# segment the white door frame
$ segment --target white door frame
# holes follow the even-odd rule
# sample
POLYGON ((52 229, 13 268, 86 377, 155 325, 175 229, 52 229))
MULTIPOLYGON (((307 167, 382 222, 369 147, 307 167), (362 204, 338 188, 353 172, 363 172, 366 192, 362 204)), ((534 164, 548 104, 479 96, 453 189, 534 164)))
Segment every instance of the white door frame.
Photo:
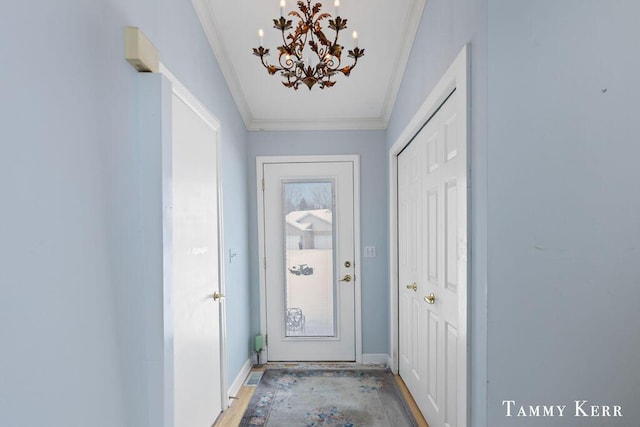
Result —
MULTIPOLYGON (((260 293, 260 331, 263 336, 267 335, 266 296, 266 282, 264 261, 265 257, 264 218, 264 194, 262 190, 263 182, 263 165, 271 163, 305 163, 328 162, 353 162, 354 166, 354 241, 354 274, 356 278, 354 285, 355 295, 355 352, 356 362, 362 362, 361 287, 360 220, 360 174, 359 155, 327 155, 323 156, 256 156, 256 186, 257 192, 258 250, 260 293)), ((268 345, 266 343, 262 358, 268 362, 268 345)))
MULTIPOLYGON (((465 106, 461 117, 463 134, 461 138, 466 141, 468 153, 470 153, 469 146, 470 105, 469 90, 469 62, 470 48, 466 44, 462 49, 406 127, 390 149, 389 156, 390 207, 389 215, 390 221, 390 285, 391 341, 392 345, 391 354, 391 368, 394 373, 398 374, 399 362, 399 324, 398 243, 398 220, 397 216, 398 196, 397 186, 398 156, 427 122, 437 111, 451 93, 455 90, 465 106)), ((465 363, 467 367, 464 382, 466 390, 466 425, 469 425, 470 383, 470 341, 469 336, 470 328, 469 321, 470 293, 466 289, 461 297, 464 309, 461 314, 461 325, 465 325, 466 333, 462 334, 466 339, 466 354, 461 355, 466 358, 465 363)), ((468 213, 467 218, 467 270, 468 274, 467 289, 471 288, 470 263, 470 233, 469 221, 471 217, 468 213)), ((469 194, 471 173, 469 169, 470 159, 468 154, 467 161, 467 212, 470 212, 470 201, 469 194)))
MULTIPOLYGON (((221 295, 226 295, 225 276, 224 238, 223 215, 223 198, 220 121, 160 62, 160 71, 172 84, 172 93, 182 101, 206 123, 215 131, 216 137, 214 142, 216 151, 218 214, 218 246, 219 282, 221 295)), ((220 301, 220 356, 221 394, 222 398, 221 407, 223 411, 229 407, 229 400, 227 378, 226 335, 226 305, 223 297, 220 301)), ((173 282, 164 287, 164 305, 163 309, 165 318, 165 348, 169 347, 173 352, 173 319, 172 298, 173 282)), ((172 165, 169 151, 163 160, 163 203, 165 213, 171 210, 172 202, 172 165)), ((172 215, 163 215, 165 234, 165 253, 173 254, 172 233, 172 215)), ((170 385, 165 381, 165 398, 171 402, 164 402, 173 408, 173 383, 174 367, 172 362, 166 374, 171 376, 170 385)), ((165 425, 173 425, 173 419, 169 420, 165 419, 165 425)), ((171 281, 171 274, 165 274, 165 281, 171 281)), ((165 417, 173 416, 173 409, 169 414, 165 412, 165 417)), ((165 259, 165 263, 173 261, 165 259)))

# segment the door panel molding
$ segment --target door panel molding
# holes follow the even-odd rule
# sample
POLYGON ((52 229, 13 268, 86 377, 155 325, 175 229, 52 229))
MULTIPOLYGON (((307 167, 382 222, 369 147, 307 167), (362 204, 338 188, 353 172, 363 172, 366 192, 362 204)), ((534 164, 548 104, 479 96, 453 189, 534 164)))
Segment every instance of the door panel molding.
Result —
MULTIPOLYGON (((470 47, 464 46, 389 151, 390 212, 390 311, 391 333, 391 370, 397 374, 399 369, 399 280, 398 213, 399 200, 398 193, 398 157, 431 118, 435 115, 451 94, 455 91, 462 107, 454 119, 461 125, 457 128, 463 134, 451 137, 463 142, 466 147, 458 147, 447 144, 444 158, 449 161, 460 154, 460 150, 469 147, 469 108, 470 104, 469 81, 469 69, 470 47)), ((456 352, 461 372, 457 375, 458 401, 458 412, 457 421, 459 426, 468 426, 470 421, 469 403, 470 399, 470 355, 469 294, 468 289, 471 285, 470 277, 469 230, 467 226, 467 239, 466 246, 460 249, 460 259, 464 260, 468 276, 467 285, 455 288, 459 295, 459 317, 455 332, 464 340, 456 352)), ((441 167, 436 160, 438 153, 434 152, 435 146, 427 143, 427 173, 434 173, 441 167)), ((469 157, 466 157, 464 167, 467 180, 459 184, 465 186, 467 225, 470 219, 469 188, 470 188, 469 157)), ((451 279, 451 271, 440 271, 436 280, 444 280, 448 272, 451 279)), ((446 200, 438 200, 439 205, 446 200)), ((446 418, 451 419, 451 413, 446 418)))
MULTIPOLYGON (((355 319, 355 358, 356 362, 362 363, 362 337, 361 276, 360 203, 360 160, 359 155, 322 155, 320 156, 256 156, 257 215, 258 227, 258 252, 260 295, 260 332, 263 336, 267 336, 267 308, 266 297, 265 250, 264 200, 263 183, 263 170, 265 164, 292 163, 308 163, 353 162, 354 207, 353 211, 354 237, 354 274, 357 279, 354 284, 355 309, 354 313, 355 319)), ((268 351, 268 344, 262 356, 264 360, 269 360, 268 351)))

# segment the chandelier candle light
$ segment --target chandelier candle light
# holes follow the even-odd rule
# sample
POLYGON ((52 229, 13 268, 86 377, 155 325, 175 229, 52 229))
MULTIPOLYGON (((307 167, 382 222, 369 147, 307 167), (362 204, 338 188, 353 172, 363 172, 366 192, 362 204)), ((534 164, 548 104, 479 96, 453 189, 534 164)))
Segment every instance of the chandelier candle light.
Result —
POLYGON ((285 0, 280 0, 280 18, 273 20, 275 28, 281 32, 283 45, 278 46, 278 65, 267 64, 265 57, 269 55, 270 50, 263 47, 264 41, 264 30, 259 30, 260 47, 253 49, 253 54, 258 56, 270 75, 274 75, 278 70, 283 78, 282 84, 286 87, 297 90, 302 82, 310 89, 317 84, 321 89, 334 86, 333 76, 340 73, 348 77, 360 58, 364 55, 364 49, 358 48, 358 35, 355 30, 352 35, 355 45, 354 49, 348 51, 348 57, 353 59, 353 64, 342 66, 342 54, 344 47, 338 43, 339 32, 347 28, 347 19, 341 18, 339 14, 340 0, 335 0, 335 19, 328 13, 321 13, 322 3, 317 3, 312 6, 311 0, 297 1, 299 11, 292 11, 287 14, 299 19, 294 30, 292 21, 284 17, 285 0), (328 28, 336 32, 333 41, 328 38, 321 25, 323 20, 328 20, 328 28))

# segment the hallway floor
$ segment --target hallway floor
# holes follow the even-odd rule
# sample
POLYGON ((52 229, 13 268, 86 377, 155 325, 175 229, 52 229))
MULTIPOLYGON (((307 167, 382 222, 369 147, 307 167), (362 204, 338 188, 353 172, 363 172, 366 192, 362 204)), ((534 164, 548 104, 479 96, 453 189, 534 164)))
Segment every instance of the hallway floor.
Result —
MULTIPOLYGON (((216 427, 235 427, 240 425, 243 416, 257 387, 247 386, 243 386, 233 400, 231 406, 223 413, 215 424, 216 427)), ((384 365, 367 365, 352 363, 269 363, 265 365, 254 365, 252 372, 264 372, 266 368, 277 369, 294 369, 298 370, 329 369, 350 369, 367 370, 365 369, 379 370, 387 367, 384 365)), ((420 427, 428 426, 401 378, 394 374, 395 382, 406 403, 408 408, 420 427)))

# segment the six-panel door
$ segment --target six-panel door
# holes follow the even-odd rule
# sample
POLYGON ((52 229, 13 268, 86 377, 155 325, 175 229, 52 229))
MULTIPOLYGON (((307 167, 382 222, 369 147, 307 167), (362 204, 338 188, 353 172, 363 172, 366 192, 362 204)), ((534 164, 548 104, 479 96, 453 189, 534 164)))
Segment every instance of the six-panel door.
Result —
POLYGON ((462 135, 458 118, 460 105, 457 95, 455 91, 398 157, 399 321, 399 372, 431 427, 465 425, 464 415, 465 408, 459 404, 466 401, 463 383, 466 372, 464 353, 466 349, 466 325, 460 325, 460 313, 467 308, 464 303, 466 288, 466 143, 462 135))

